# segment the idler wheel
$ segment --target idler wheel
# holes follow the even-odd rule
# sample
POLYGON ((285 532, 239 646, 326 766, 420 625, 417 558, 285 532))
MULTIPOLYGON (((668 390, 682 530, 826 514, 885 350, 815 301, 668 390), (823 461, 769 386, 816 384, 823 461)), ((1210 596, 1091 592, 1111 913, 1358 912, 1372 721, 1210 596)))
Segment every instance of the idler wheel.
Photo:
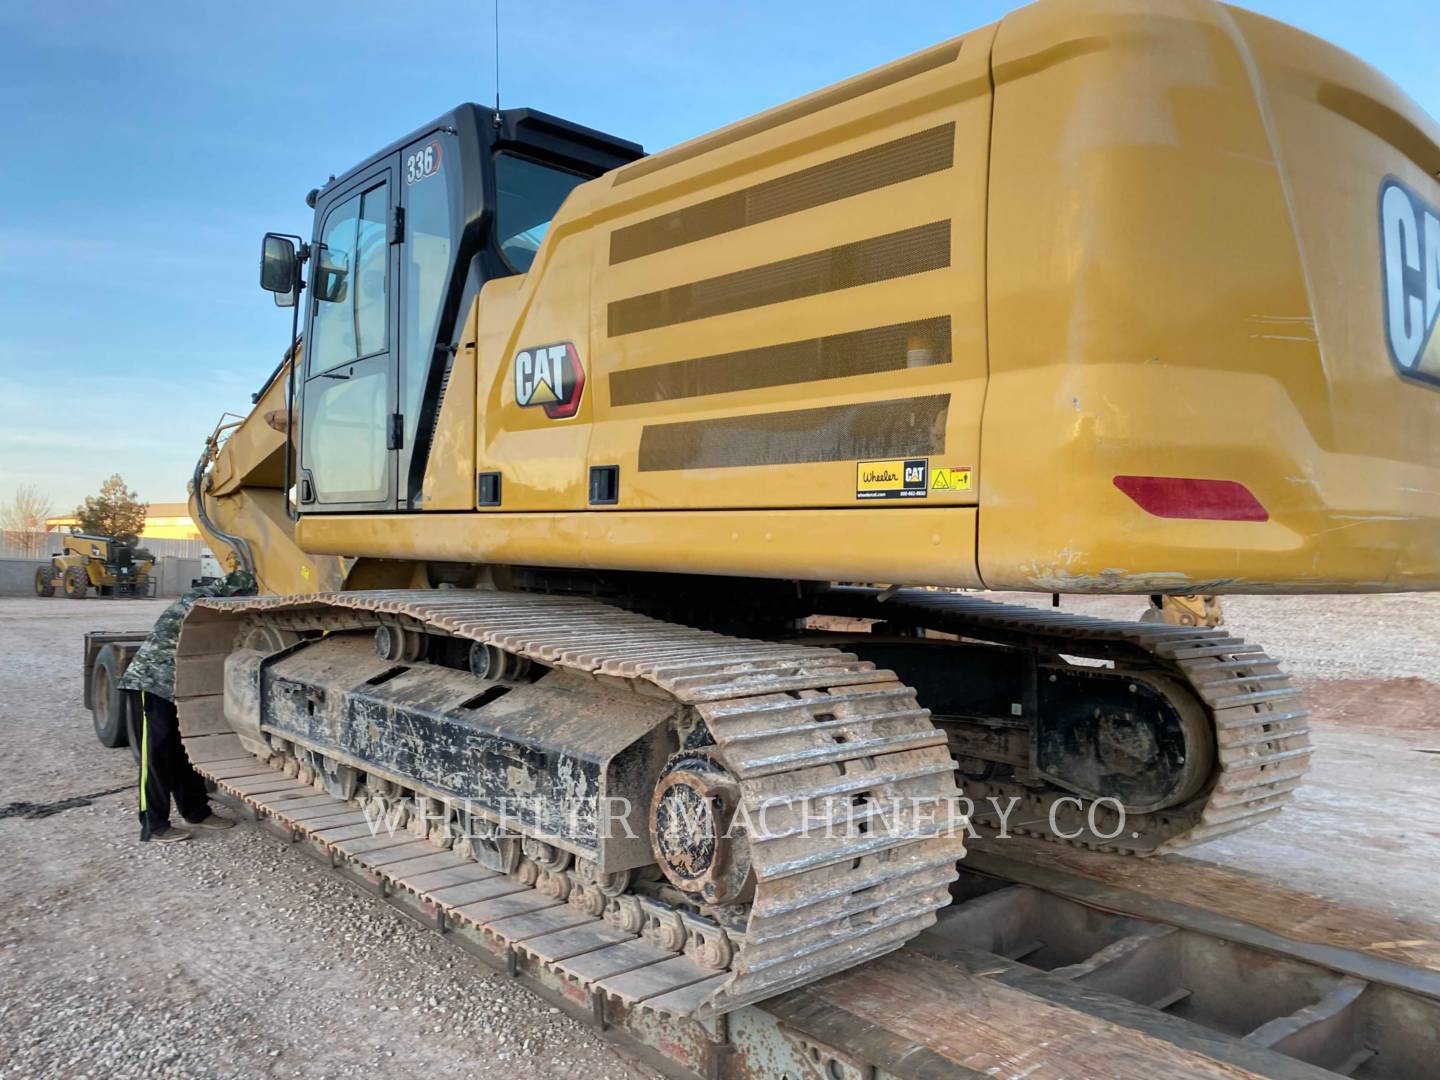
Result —
POLYGON ((655 859, 669 882, 713 905, 744 903, 755 891, 745 819, 736 815, 741 798, 738 780, 710 753, 702 750, 678 753, 668 761, 652 797, 650 823, 655 859))

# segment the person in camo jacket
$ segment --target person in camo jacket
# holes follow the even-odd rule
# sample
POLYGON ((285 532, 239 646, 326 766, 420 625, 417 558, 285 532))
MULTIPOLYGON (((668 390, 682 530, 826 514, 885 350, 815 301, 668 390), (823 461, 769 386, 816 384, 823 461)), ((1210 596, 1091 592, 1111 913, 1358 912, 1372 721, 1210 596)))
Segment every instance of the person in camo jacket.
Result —
POLYGON ((192 827, 226 830, 235 823, 212 812, 204 782, 190 763, 181 741, 174 695, 175 653, 181 624, 195 600, 204 597, 254 594, 254 579, 245 572, 232 572, 221 582, 191 589, 164 611, 118 683, 131 699, 126 705, 140 710, 141 723, 139 820, 142 840, 166 843, 188 840, 192 833, 170 824, 169 810, 172 798, 181 818, 192 827))

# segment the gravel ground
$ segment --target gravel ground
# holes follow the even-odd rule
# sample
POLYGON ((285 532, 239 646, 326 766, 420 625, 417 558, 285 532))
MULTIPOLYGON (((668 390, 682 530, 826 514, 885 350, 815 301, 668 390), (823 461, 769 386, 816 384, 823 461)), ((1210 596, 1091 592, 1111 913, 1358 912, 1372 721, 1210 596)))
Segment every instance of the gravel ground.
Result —
POLYGON ((588 1029, 370 897, 362 895, 272 837, 244 826, 175 846, 139 845, 130 752, 101 748, 81 704, 80 651, 84 630, 147 628, 163 607, 159 602, 0 598, 0 726, 7 739, 0 805, 23 801, 44 804, 123 786, 127 789, 44 817, 0 817, 0 1077, 152 1077, 310 1076, 541 1077, 622 1080, 655 1075, 631 1064, 588 1029))
MULTIPOLYGON (((427 1076, 628 1078, 655 1075, 633 1065, 584 1027, 263 833, 244 826, 171 847, 136 843, 134 772, 128 752, 100 747, 81 703, 79 650, 85 629, 145 629, 162 610, 159 603, 0 598, 0 721, 8 740, 0 803, 48 804, 121 787, 125 790, 43 816, 0 818, 0 1076, 366 1076, 407 1072, 427 1076)), ((1393 837, 1406 887, 1391 891, 1389 909, 1427 907, 1440 885, 1429 850, 1440 840, 1440 810, 1433 797, 1435 755, 1411 752, 1434 744, 1435 683, 1440 683, 1440 598, 1439 594, 1378 597, 1242 597, 1224 601, 1232 630, 1267 645, 1313 688, 1351 686, 1349 705, 1331 720, 1317 715, 1316 808, 1333 781, 1336 794, 1385 774, 1401 780, 1413 817, 1410 834, 1393 837), (1413 734, 1356 730, 1384 724, 1364 712, 1371 692, 1353 693, 1356 679, 1388 679, 1413 734), (1355 777, 1356 759, 1365 761, 1368 780, 1355 777), (1399 778, 1385 762, 1405 760, 1399 778)), ((1349 858, 1373 843, 1363 825, 1345 839, 1355 894, 1310 854, 1335 840, 1336 820, 1301 802, 1297 814, 1196 853, 1274 874, 1357 903, 1376 888, 1349 858)), ((1138 597, 1066 598, 1065 610, 1133 619, 1145 603, 1138 597)), ((1049 598, 993 594, 993 598, 1044 604, 1049 598)))

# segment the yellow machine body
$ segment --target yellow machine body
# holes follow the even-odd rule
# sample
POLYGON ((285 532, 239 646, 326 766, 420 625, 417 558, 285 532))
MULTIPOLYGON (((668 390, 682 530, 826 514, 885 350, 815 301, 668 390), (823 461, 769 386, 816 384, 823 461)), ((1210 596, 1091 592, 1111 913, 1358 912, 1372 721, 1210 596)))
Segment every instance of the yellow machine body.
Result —
POLYGON ((401 815, 410 797, 444 810, 430 837, 589 919, 666 945, 644 978, 697 956, 705 965, 645 992, 644 1007, 707 1018, 879 956, 935 922, 959 859, 957 782, 970 806, 1025 806, 1025 833, 1141 857, 1178 850, 1270 820, 1293 796, 1312 754, 1300 690, 1264 650, 1219 630, 1218 593, 1440 590, 1440 129, 1393 86, 1356 60, 1295 30, 1208 0, 1042 0, 992 25, 658 154, 547 114, 462 105, 311 193, 317 226, 307 249, 273 233, 263 243, 261 287, 305 303, 305 363, 281 364, 246 417, 217 429, 193 474, 191 511, 217 553, 257 574, 261 596, 197 601, 175 647, 181 733, 212 763, 243 752, 342 801, 401 815), (1100 620, 910 585, 1149 595, 1156 626, 1100 620), (562 823, 578 805, 591 821, 621 779, 643 831, 590 841, 562 823), (515 836, 490 828, 516 793, 539 808, 515 836), (793 809, 780 826, 730 829, 774 804, 793 809))
POLYGON ((220 453, 210 487, 217 519, 249 502, 286 542, 254 545, 279 591, 304 591, 326 555, 325 583, 350 573, 352 559, 575 567, 1092 593, 1197 594, 1440 589, 1440 335, 1432 335, 1440 289, 1440 128, 1391 83, 1351 56, 1285 25, 1208 0, 1041 0, 998 23, 613 171, 571 191, 527 273, 489 281, 474 299, 448 372, 418 509, 388 513, 303 513, 293 531, 279 508, 284 437, 251 417, 220 453), (516 392, 547 394, 545 362, 577 364, 584 380, 574 415, 555 419, 516 392), (618 467, 618 499, 592 502, 591 469, 618 467), (501 476, 500 505, 477 505, 479 474, 501 476))

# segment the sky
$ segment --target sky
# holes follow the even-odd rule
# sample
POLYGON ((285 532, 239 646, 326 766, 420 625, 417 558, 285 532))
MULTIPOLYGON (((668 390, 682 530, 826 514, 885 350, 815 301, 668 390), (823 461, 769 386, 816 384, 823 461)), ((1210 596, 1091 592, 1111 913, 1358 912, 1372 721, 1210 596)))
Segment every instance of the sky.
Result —
MULTIPOLYGON (((243 412, 287 344, 291 318, 257 288, 258 246, 264 230, 310 234, 306 191, 464 100, 493 100, 495 57, 492 3, 427 0, 309 5, 251 0, 245 4, 10 0, 0 4, 0 407, 0 504, 8 504, 18 484, 35 484, 66 512, 116 470, 149 502, 179 501, 205 438, 225 411, 243 412)), ((641 143, 652 152, 993 21, 1017 4, 979 0, 783 0, 689 3, 666 0, 499 0, 501 89, 504 106, 531 106, 641 143)), ((1248 6, 1322 36, 1382 69, 1430 113, 1440 118, 1440 74, 1432 47, 1440 38, 1440 7, 1431 0, 1256 0, 1248 6)))

